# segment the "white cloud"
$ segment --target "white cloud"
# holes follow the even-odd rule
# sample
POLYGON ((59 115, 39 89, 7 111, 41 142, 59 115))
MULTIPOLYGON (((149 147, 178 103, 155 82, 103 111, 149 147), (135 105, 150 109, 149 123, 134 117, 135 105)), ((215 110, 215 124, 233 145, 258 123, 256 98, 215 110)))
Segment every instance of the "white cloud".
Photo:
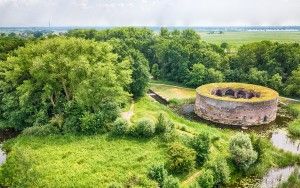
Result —
POLYGON ((0 0, 0 26, 46 26, 51 19, 52 25, 61 26, 99 26, 148 25, 163 25, 167 26, 174 25, 205 26, 222 25, 300 25, 300 0, 202 0, 67 0, 0 0))

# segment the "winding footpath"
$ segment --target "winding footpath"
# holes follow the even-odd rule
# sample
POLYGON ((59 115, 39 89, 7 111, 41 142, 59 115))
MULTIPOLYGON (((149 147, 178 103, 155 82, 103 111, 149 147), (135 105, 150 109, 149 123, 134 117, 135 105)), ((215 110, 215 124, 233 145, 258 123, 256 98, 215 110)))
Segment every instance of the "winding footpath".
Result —
POLYGON ((134 115, 134 103, 133 101, 130 107, 129 111, 123 112, 121 113, 121 117, 127 121, 130 122, 131 117, 134 115))

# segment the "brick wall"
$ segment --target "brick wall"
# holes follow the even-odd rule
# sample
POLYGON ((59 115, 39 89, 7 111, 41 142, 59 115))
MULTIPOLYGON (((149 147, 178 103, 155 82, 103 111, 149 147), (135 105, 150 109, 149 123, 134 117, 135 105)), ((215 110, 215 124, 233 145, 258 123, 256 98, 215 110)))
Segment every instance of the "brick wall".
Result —
POLYGON ((199 116, 207 120, 223 124, 246 126, 265 124, 267 124, 276 119, 278 99, 268 101, 256 102, 237 102, 222 100, 215 99, 203 96, 197 93, 196 97, 195 106, 195 113, 199 116))

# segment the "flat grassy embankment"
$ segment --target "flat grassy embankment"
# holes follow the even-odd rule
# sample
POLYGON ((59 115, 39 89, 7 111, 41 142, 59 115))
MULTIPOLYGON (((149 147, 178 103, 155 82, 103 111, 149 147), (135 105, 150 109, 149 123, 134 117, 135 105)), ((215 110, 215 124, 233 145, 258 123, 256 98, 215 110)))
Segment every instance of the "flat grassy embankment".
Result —
POLYGON ((168 101, 174 99, 179 99, 177 100, 184 99, 192 99, 196 97, 196 90, 191 88, 187 88, 182 86, 179 86, 169 85, 162 82, 154 82, 150 84, 150 89, 168 101))
POLYGON ((213 43, 219 45, 224 42, 228 43, 234 47, 238 47, 244 44, 266 40, 268 40, 274 42, 291 43, 293 42, 300 43, 300 32, 289 32, 285 31, 279 32, 274 32, 268 31, 266 32, 261 31, 257 32, 224 32, 224 34, 208 34, 208 32, 201 32, 200 34, 203 40, 208 41, 206 42, 213 43))

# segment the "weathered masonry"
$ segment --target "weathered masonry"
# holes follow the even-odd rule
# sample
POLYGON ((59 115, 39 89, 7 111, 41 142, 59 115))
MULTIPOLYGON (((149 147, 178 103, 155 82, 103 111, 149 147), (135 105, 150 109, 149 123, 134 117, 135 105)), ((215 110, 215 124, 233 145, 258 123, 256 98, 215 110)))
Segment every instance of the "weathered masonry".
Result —
POLYGON ((278 102, 278 93, 271 89, 264 87, 250 84, 236 83, 214 83, 201 86, 196 90, 197 92, 195 104, 195 113, 199 116, 203 118, 217 123, 233 125, 247 126, 265 124, 269 123, 276 119, 277 108, 278 102))

